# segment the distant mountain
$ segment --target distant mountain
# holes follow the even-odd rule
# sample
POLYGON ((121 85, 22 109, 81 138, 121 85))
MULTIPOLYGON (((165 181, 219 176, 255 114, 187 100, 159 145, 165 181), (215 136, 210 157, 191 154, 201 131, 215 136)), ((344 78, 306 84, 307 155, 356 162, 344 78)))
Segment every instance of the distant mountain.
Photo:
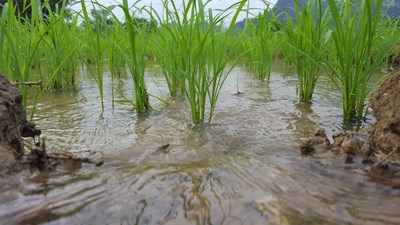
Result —
MULTIPOLYGON (((244 29, 246 24, 247 19, 244 19, 240 21, 235 23, 234 28, 235 31, 240 31, 244 29)), ((255 19, 249 19, 251 21, 255 19)))
MULTIPOLYGON (((286 21, 286 15, 287 13, 290 17, 295 18, 296 14, 295 13, 295 5, 294 0, 278 0, 278 2, 276 3, 272 9, 275 14, 276 15, 277 15, 279 19, 286 21)), ((299 4, 302 6, 306 6, 308 2, 308 0, 298 0, 299 4)), ((326 1, 323 1, 323 7, 326 8, 328 4, 327 3, 326 1)))

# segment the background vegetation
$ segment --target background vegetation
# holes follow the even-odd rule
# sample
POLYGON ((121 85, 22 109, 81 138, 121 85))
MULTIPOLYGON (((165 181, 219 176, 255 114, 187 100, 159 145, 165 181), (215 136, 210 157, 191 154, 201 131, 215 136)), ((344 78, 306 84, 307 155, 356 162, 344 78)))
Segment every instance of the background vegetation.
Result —
MULTIPOLYGON (((246 0, 236 2, 217 13, 207 9, 208 2, 199 0, 186 0, 182 6, 175 5, 173 1, 163 0, 164 13, 158 13, 150 7, 139 8, 135 4, 131 5, 125 0, 119 5, 104 6, 95 1, 79 1, 82 10, 78 12, 71 10, 69 0, 29 0, 0 0, 0 73, 5 74, 14 82, 43 81, 45 85, 36 89, 35 104, 39 103, 41 94, 50 90, 62 91, 75 85, 77 71, 83 67, 96 79, 102 108, 104 104, 103 74, 107 67, 110 71, 113 79, 130 77, 134 85, 134 96, 122 96, 139 112, 145 112, 152 109, 149 98, 154 97, 166 103, 167 101, 149 93, 146 87, 146 60, 159 65, 163 73, 171 98, 186 97, 190 104, 193 123, 204 123, 212 120, 220 91, 231 70, 238 65, 244 66, 259 79, 269 81, 274 63, 287 63, 296 66, 298 75, 299 101, 312 104, 312 96, 320 76, 328 76, 342 93, 343 107, 343 117, 345 121, 362 121, 366 112, 366 100, 375 84, 370 79, 387 66, 388 59, 399 53, 394 50, 399 41, 398 22, 392 7, 387 7, 388 2, 383 0, 338 1, 309 0, 279 1, 274 8, 266 3, 260 14, 252 14, 252 10, 246 7, 246 0), (245 11, 250 15, 246 20, 236 22, 238 14, 245 11), (116 8, 123 9, 124 17, 122 21, 113 13, 116 8)), ((25 106, 29 87, 20 86, 25 106)), ((115 95, 120 94, 113 86, 113 105, 115 95)))

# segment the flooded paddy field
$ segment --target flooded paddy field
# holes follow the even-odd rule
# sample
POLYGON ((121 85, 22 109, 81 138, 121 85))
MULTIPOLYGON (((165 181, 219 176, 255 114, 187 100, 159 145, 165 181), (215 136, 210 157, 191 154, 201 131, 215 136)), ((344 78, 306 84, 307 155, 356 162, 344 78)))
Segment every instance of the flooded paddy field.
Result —
MULTIPOLYGON (((258 80, 241 68, 236 68, 228 78, 221 92, 213 122, 209 124, 194 126, 191 121, 189 104, 186 100, 178 98, 166 105, 151 97, 151 101, 154 111, 139 116, 128 103, 117 103, 112 107, 110 74, 104 74, 105 109, 102 113, 96 81, 88 75, 81 75, 76 90, 46 93, 39 106, 34 119, 46 137, 48 151, 67 151, 79 156, 92 157, 104 157, 104 165, 100 167, 85 165, 81 168, 63 168, 44 175, 38 175, 24 180, 22 190, 13 189, 0 194, 0 224, 227 224, 231 225, 242 224, 398 224, 400 220, 400 190, 374 181, 364 174, 367 166, 359 163, 345 164, 342 158, 314 158, 300 156, 299 139, 313 135, 315 128, 322 127, 330 134, 343 128, 340 94, 327 78, 321 77, 316 89, 312 104, 298 103, 295 73, 288 67, 275 66, 269 83, 258 80), (170 152, 158 154, 155 149, 168 143, 170 152)), ((147 71, 148 93, 167 99, 168 93, 158 67, 150 67, 147 71)), ((133 97, 131 80, 122 78, 115 81, 118 92, 133 97)), ((371 115, 367 123, 373 121, 371 115)))

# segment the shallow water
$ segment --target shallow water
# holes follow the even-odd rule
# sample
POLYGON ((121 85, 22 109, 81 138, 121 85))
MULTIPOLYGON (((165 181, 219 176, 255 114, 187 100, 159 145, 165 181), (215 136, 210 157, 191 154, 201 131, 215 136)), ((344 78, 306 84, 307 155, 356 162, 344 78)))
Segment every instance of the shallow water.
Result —
MULTIPOLYGON (((230 224, 398 224, 400 220, 400 190, 371 181, 365 174, 365 166, 357 164, 345 164, 343 159, 315 159, 301 156, 298 148, 299 138, 311 136, 316 127, 324 127, 329 134, 342 127, 340 96, 328 80, 321 79, 312 105, 296 103, 296 79, 291 68, 276 66, 269 84, 258 80, 240 68, 235 69, 227 81, 221 94, 213 123, 201 126, 192 126, 188 102, 178 99, 167 106, 151 98, 154 111, 146 115, 137 115, 129 104, 116 103, 113 110, 111 103, 110 75, 105 73, 105 109, 102 114, 95 80, 83 75, 76 90, 60 93, 47 93, 43 98, 34 120, 45 134, 49 151, 69 151, 81 156, 104 157, 105 163, 101 168, 87 165, 75 170, 60 169, 48 175, 25 179, 22 192, 13 190, 0 194, 0 224, 230 224), (152 155, 157 147, 169 142, 169 154, 152 155), (243 94, 237 96, 237 80, 243 94)), ((150 93, 167 98, 167 90, 157 67, 151 67, 147 70, 150 93)), ((116 81, 121 93, 132 97, 131 81, 122 79, 116 81)))

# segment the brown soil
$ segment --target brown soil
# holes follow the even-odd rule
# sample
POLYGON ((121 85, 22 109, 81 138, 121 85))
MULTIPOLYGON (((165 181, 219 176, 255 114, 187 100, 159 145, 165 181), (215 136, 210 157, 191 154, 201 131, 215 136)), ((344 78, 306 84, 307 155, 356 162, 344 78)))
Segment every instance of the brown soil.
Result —
POLYGON ((386 154, 388 154, 394 151, 399 159, 400 143, 400 71, 389 76, 382 84, 379 89, 372 94, 370 100, 370 106, 372 107, 376 121, 375 125, 372 127, 369 139, 373 147, 374 147, 386 154))
POLYGON ((345 157, 345 163, 351 163, 355 158, 360 159, 361 162, 372 166, 368 167, 367 173, 372 179, 391 186, 400 188, 400 71, 390 75, 382 84, 371 96, 370 101, 370 105, 373 110, 376 120, 375 124, 370 127, 367 134, 347 131, 340 131, 333 134, 333 143, 330 142, 323 129, 318 129, 314 137, 303 139, 300 148, 302 155, 312 155, 317 158, 322 156, 331 155, 336 155, 341 157, 345 157))
POLYGON ((27 121, 26 117, 26 113, 22 105, 22 97, 17 87, 10 84, 6 77, 0 75, 0 147, 0 174, 6 174, 11 169, 17 165, 17 161, 24 155, 24 146, 22 137, 33 137, 41 134, 41 131, 36 129, 34 124, 27 121))
POLYGON ((312 155, 318 158, 326 155, 330 156, 335 155, 342 156, 346 157, 346 162, 348 163, 352 162, 354 157, 360 157, 364 163, 369 163, 373 161, 369 158, 372 154, 366 135, 365 135, 350 131, 340 131, 336 132, 332 135, 334 142, 331 144, 323 128, 319 128, 316 132, 315 136, 313 137, 302 140, 300 147, 301 153, 304 155, 312 155), (328 153, 334 153, 332 154, 326 154, 328 153))
MULTIPOLYGON (((38 138, 36 143, 28 150, 24 147, 23 137, 32 137, 35 142, 35 137, 41 134, 40 130, 36 129, 34 124, 27 121, 26 117, 26 113, 22 105, 22 97, 18 88, 10 83, 5 76, 0 75, 0 179, 0 191, 15 188, 19 185, 20 179, 43 172, 51 171, 58 166, 68 169, 70 168, 75 169, 80 168, 82 163, 90 163, 99 166, 103 164, 103 159, 79 158, 67 153, 58 153, 48 154, 46 150, 44 138, 38 138)), ((37 83, 27 82, 19 84, 28 85, 32 85, 37 83)))

